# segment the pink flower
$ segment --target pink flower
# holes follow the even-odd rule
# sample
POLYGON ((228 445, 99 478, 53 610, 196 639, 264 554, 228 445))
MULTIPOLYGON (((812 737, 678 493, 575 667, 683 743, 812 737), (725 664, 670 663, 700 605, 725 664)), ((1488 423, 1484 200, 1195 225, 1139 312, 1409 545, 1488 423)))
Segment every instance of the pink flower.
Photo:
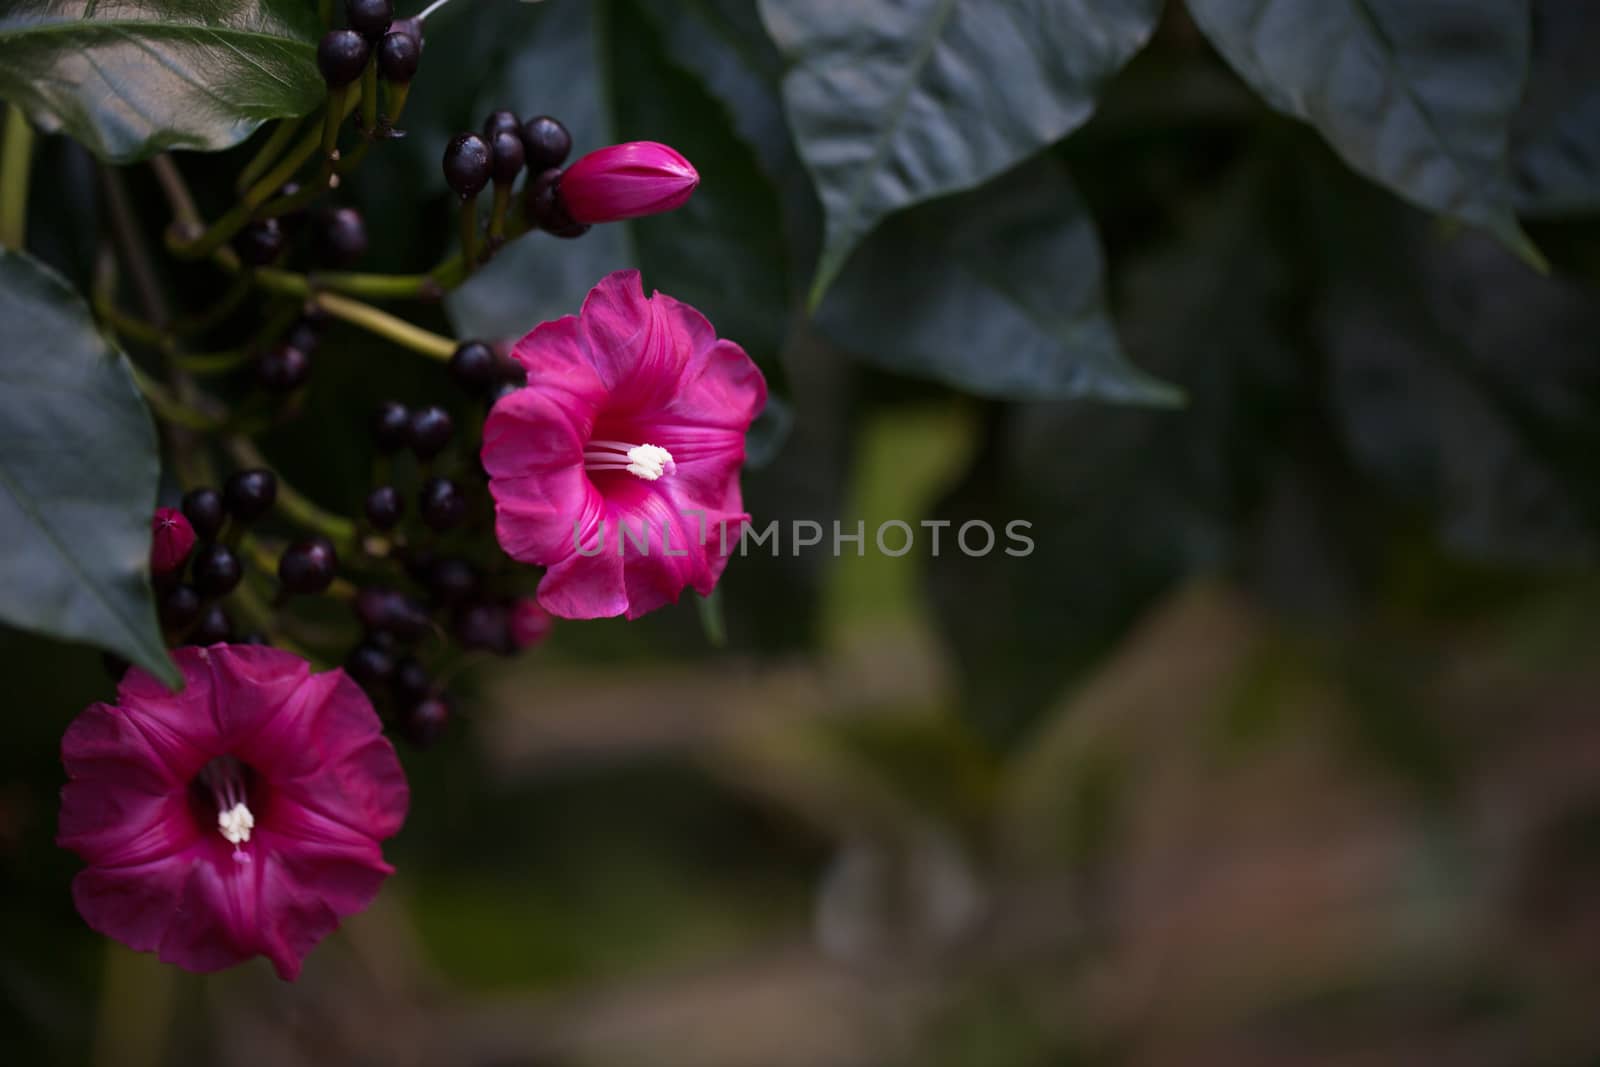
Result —
POLYGON ((554 618, 534 598, 520 597, 511 604, 509 615, 510 639, 516 650, 520 651, 541 644, 550 634, 554 625, 554 618))
POLYGON ((196 541, 196 535, 189 521, 180 510, 170 508, 158 508, 152 518, 152 539, 150 559, 152 574, 165 575, 177 570, 184 565, 196 541))
POLYGON ((719 339, 701 314, 662 293, 645 299, 637 271, 611 273, 590 292, 580 314, 541 324, 517 344, 512 356, 528 371, 528 386, 508 394, 495 405, 486 424, 482 457, 496 505, 498 541, 512 558, 548 567, 536 593, 540 606, 559 617, 588 618, 625 614, 634 619, 675 600, 687 584, 703 595, 712 591, 749 516, 743 512, 739 483, 747 428, 766 403, 766 386, 760 372, 737 344, 719 339))
POLYGON ((697 171, 678 151, 657 142, 631 142, 592 151, 567 168, 560 180, 560 196, 572 219, 581 224, 611 222, 661 213, 675 209, 687 201, 700 181, 697 171))
POLYGON ((304 956, 347 915, 364 909, 393 870, 383 859, 378 842, 393 835, 404 821, 410 795, 401 767, 366 696, 341 670, 312 675, 303 659, 268 647, 216 645, 172 651, 187 685, 175 695, 138 668, 128 670, 113 705, 92 704, 69 725, 61 746, 69 783, 63 789, 57 843, 78 853, 88 865, 72 882, 78 911, 93 929, 191 971, 209 973, 264 954, 285 981, 297 977, 304 956))

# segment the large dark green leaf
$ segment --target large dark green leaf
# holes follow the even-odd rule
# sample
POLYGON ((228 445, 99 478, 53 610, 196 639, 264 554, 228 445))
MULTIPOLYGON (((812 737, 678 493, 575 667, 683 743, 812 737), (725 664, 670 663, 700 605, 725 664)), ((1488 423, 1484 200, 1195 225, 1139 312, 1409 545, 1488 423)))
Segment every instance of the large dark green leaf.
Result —
POLYGON ((153 425, 123 360, 97 333, 86 306, 60 277, 24 254, 0 250, 0 331, 8 338, 0 350, 0 541, 0 619, 24 628, 109 649, 171 681, 178 679, 163 646, 148 581, 149 524, 160 471, 153 425))
POLYGON ((1508 154, 1512 124, 1527 79, 1531 20, 1528 0, 1188 0, 1196 22, 1237 71, 1279 111, 1312 123, 1350 165, 1420 206, 1486 229, 1526 258, 1537 262, 1540 258, 1515 218, 1508 154))
POLYGON ((307 0, 58 0, 9 0, 0 7, 0 96, 24 107, 46 128, 63 128, 109 162, 131 162, 167 149, 223 150, 245 139, 266 119, 310 112, 326 92, 315 62, 315 44, 321 28, 307 0))
POLYGON ((827 211, 827 232, 812 291, 814 304, 841 270, 852 249, 886 215, 924 200, 976 186, 1080 126, 1091 114, 1098 89, 1148 40, 1160 13, 1162 0, 1018 0, 1008 3, 965 3, 954 0, 864 0, 820 5, 812 0, 760 0, 766 26, 794 67, 785 78, 784 97, 794 135, 827 211))
POLYGON ((831 339, 868 362, 897 372, 932 378, 979 394, 1033 398, 1093 396, 1113 401, 1166 404, 1177 402, 1178 392, 1136 369, 1124 356, 1105 303, 1104 266, 1094 223, 1059 163, 1043 157, 977 190, 918 207, 889 221, 862 246, 818 310, 817 324, 831 339))
POLYGON ((1535 0, 1533 66, 1527 92, 1514 132, 1514 159, 1518 210, 1531 217, 1561 217, 1600 213, 1600 82, 1595 77, 1595 55, 1600 49, 1600 7, 1557 0, 1535 0))

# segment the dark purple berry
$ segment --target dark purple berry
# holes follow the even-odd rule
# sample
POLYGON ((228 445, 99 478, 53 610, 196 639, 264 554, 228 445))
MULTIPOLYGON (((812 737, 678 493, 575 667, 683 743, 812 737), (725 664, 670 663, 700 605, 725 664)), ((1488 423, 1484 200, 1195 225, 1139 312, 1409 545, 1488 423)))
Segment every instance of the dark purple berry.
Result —
POLYGON ((285 338, 285 343, 309 355, 314 352, 320 344, 321 338, 321 331, 311 320, 302 317, 291 327, 285 338))
POLYGON ((253 221, 245 225, 233 239, 233 246, 241 261, 248 266, 256 267, 269 265, 279 257, 286 246, 286 237, 276 217, 253 221))
POLYGON ((525 154, 524 146, 520 136, 514 130, 497 132, 489 141, 491 149, 493 181, 498 185, 507 185, 515 181, 523 169, 525 154))
POLYGON ((326 537, 318 536, 295 542, 287 548, 279 560, 278 573, 280 584, 285 591, 295 594, 317 594, 327 589, 334 579, 337 569, 337 556, 332 542, 326 537))
POLYGON ((231 638, 233 629, 231 620, 221 605, 213 604, 203 612, 199 621, 187 636, 187 644, 204 646, 228 642, 231 638))
POLYGON ((227 595, 237 587, 243 575, 243 568, 236 553, 225 545, 213 542, 197 550, 193 564, 193 580, 196 588, 203 598, 214 599, 227 595))
POLYGON ((412 656, 406 656, 396 661, 392 682, 392 690, 397 701, 403 705, 411 705, 427 696, 432 687, 431 679, 422 664, 412 656))
POLYGON ((406 739, 418 747, 424 748, 432 746, 442 737, 452 719, 452 708, 448 697, 442 693, 424 698, 401 713, 400 728, 406 739))
POLYGON ((527 187, 525 194, 525 210, 539 227, 555 236, 566 238, 579 237, 591 228, 572 219, 560 196, 561 170, 552 168, 541 172, 527 187))
POLYGON ((225 510, 222 495, 215 489, 202 487, 191 490, 182 498, 181 510, 190 523, 199 539, 206 540, 214 538, 221 529, 225 516, 225 510))
POLYGON ((274 392, 287 393, 305 384, 311 374, 311 362, 305 351, 291 345, 282 345, 261 354, 256 361, 256 378, 264 388, 274 392))
POLYGON ((422 460, 432 459, 448 444, 453 430, 453 421, 448 412, 434 404, 411 413, 409 427, 409 441, 412 451, 422 460))
POLYGON ((398 28, 394 28, 378 43, 378 69, 386 81, 400 85, 408 84, 414 77, 419 65, 421 50, 420 39, 398 28))
POLYGON ((512 111, 501 109, 490 113, 483 124, 482 135, 486 142, 492 143, 496 134, 503 132, 510 132, 521 136, 521 124, 519 119, 512 111))
POLYGON ((404 642, 414 641, 427 632, 430 624, 427 613, 416 601, 394 590, 369 587, 361 590, 356 599, 355 608, 358 617, 367 631, 387 633, 404 642))
POLYGON ((469 606, 459 613, 454 620, 453 633, 465 649, 489 651, 506 654, 512 651, 506 609, 501 605, 489 603, 477 603, 469 606))
POLYGON ((491 347, 482 341, 470 340, 459 345, 449 360, 448 369, 457 385, 470 394, 481 394, 495 382, 500 372, 499 362, 491 347))
POLYGON ((326 212, 320 219, 315 235, 315 251, 319 261, 329 266, 340 268, 352 266, 364 256, 368 248, 368 238, 363 217, 355 208, 341 207, 326 212))
POLYGON ((268 635, 261 631, 251 631, 238 638, 235 643, 244 645, 261 646, 271 646, 271 641, 268 635))
POLYGON ((442 165, 447 183, 451 189, 464 198, 476 195, 489 181, 491 168, 490 150, 488 144, 476 134, 465 133, 457 136, 450 141, 444 153, 442 165))
POLYGON ((409 443, 411 416, 409 410, 402 404, 393 400, 382 402, 374 413, 371 423, 371 433, 379 451, 385 454, 395 452, 409 443))
POLYGON ((403 497, 395 487, 386 485, 375 488, 368 495, 365 502, 365 513, 368 520, 375 529, 385 531, 392 529, 398 522, 404 511, 403 497))
POLYGON ((340 88, 356 80, 361 74, 366 65, 370 50, 368 42, 360 33, 350 29, 329 30, 320 40, 317 52, 318 67, 329 88, 340 88))
POLYGON ((161 623, 165 629, 175 632, 186 630, 198 618, 201 608, 201 599, 193 587, 186 585, 177 585, 166 591, 161 598, 158 611, 161 623))
POLYGON ((488 398, 491 406, 503 398, 516 392, 522 387, 522 383, 502 379, 496 381, 489 391, 488 398))
POLYGON ((393 18, 393 7, 392 0, 345 0, 346 17, 350 27, 371 40, 380 37, 388 32, 393 18))
POLYGON ((443 531, 457 526, 465 518, 467 507, 466 496, 452 480, 436 477, 424 482, 419 493, 419 513, 424 523, 433 531, 443 531))
POLYGON ((223 497, 228 513, 241 522, 250 522, 264 515, 275 503, 277 492, 276 479, 272 472, 264 469, 257 469, 237 472, 224 484, 223 497))
POLYGON ((456 603, 472 595, 478 589, 479 579, 477 571, 469 562, 456 557, 445 557, 437 560, 429 571, 427 584, 430 592, 438 602, 446 604, 456 603))
POLYGON ((413 39, 417 43, 419 52, 424 44, 422 21, 414 16, 409 18, 393 20, 390 27, 391 32, 401 33, 413 39))
POLYGON ((527 120, 522 130, 525 149, 526 163, 531 173, 537 174, 546 170, 560 166, 567 158, 571 149, 571 137, 565 126, 551 116, 538 116, 527 120))
POLYGON ((352 651, 345 664, 346 670, 356 681, 368 686, 374 685, 390 678, 395 670, 394 658, 391 653, 373 641, 366 641, 359 645, 352 651))

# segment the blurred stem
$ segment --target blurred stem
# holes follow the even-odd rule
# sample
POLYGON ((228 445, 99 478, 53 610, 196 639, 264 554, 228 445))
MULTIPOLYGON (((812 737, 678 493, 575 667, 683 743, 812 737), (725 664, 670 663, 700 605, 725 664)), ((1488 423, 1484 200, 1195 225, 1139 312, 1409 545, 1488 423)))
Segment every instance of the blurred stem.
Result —
POLYGON ((4 138, 0 146, 0 245, 19 250, 25 247, 27 211, 34 133, 22 111, 16 105, 7 105, 4 138))
POLYGON ((304 117, 280 120, 267 140, 236 178, 236 191, 242 194, 262 176, 290 144, 304 121, 304 117))
POLYGON ((493 203, 489 231, 492 246, 496 246, 503 239, 505 216, 511 192, 511 183, 496 183, 494 189, 493 203))
POLYGON ((139 390, 157 416, 163 420, 189 429, 206 432, 221 429, 224 420, 184 404, 172 396, 165 387, 152 379, 129 359, 127 365, 139 390))
POLYGON ((349 102, 354 85, 347 85, 330 89, 321 137, 321 149, 323 156, 329 159, 336 159, 338 137, 344 118, 347 113, 345 105, 349 102))
MULTIPOLYGON (((326 511, 308 499, 274 471, 278 485, 276 506, 289 519, 332 540, 340 554, 352 552, 355 542, 355 527, 351 521, 326 511)), ((227 448, 241 468, 272 469, 252 440, 235 434, 228 439, 227 448)))
POLYGON ((419 23, 423 21, 450 2, 450 0, 435 0, 431 4, 420 13, 416 17, 419 23))
POLYGON ((175 163, 169 155, 161 154, 151 159, 151 167, 163 191, 181 234, 190 240, 203 233, 204 223, 185 182, 175 163))
POLYGON ((423 329, 378 308, 332 293, 320 293, 313 297, 313 303, 335 316, 431 358, 447 361, 457 346, 452 339, 423 329))
POLYGON ((361 89, 362 129, 367 137, 376 136, 378 108, 378 88, 377 49, 372 47, 368 62, 363 72, 361 89))
POLYGON ((401 83, 385 82, 386 95, 384 119, 385 123, 391 127, 400 119, 409 93, 410 83, 401 83))
POLYGON ((477 261, 477 240, 478 234, 476 196, 463 197, 460 209, 459 222, 463 261, 468 275, 475 268, 477 261))

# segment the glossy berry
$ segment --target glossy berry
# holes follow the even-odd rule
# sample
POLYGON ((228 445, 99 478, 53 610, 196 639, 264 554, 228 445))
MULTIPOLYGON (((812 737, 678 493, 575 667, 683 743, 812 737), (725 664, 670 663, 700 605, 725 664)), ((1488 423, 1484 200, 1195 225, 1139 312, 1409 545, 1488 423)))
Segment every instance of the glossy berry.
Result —
POLYGON ((370 50, 369 42, 360 33, 350 29, 329 30, 320 40, 317 52, 317 63, 324 80, 330 88, 339 88, 354 82, 361 74, 366 65, 370 50))
POLYGON ((480 650, 508 654, 512 651, 510 640, 509 621, 504 607, 496 604, 480 603, 471 605, 457 615, 453 627, 454 635, 463 647, 470 650, 480 650))
POLYGON ((570 153, 572 143, 570 134, 564 125, 550 116, 538 116, 527 120, 522 129, 527 165, 531 173, 536 174, 562 165, 570 153))
POLYGON ((267 634, 258 630, 256 631, 251 631, 237 638, 235 642, 237 644, 259 646, 271 646, 271 641, 267 634))
POLYGON ((446 181, 450 188, 463 198, 476 195, 489 181, 491 168, 490 150, 488 144, 476 134, 465 133, 457 136, 450 141, 445 150, 442 163, 446 181))
POLYGON ((357 616, 368 631, 376 633, 389 633, 404 643, 416 640, 427 632, 430 625, 427 613, 416 601, 394 590, 370 587, 361 590, 356 599, 355 608, 357 616))
POLYGON ((492 144, 495 135, 502 132, 508 132, 517 134, 520 141, 521 133, 521 123, 516 114, 503 108, 490 113, 483 124, 482 135, 485 141, 492 144))
POLYGON ((522 383, 503 379, 498 379, 489 391, 488 398, 491 406, 510 394, 514 393, 522 387, 522 383))
POLYGON ((231 619, 220 605, 213 604, 204 611, 199 621, 188 634, 186 643, 203 646, 227 642, 231 639, 233 631, 231 619))
POLYGON ((424 482, 419 493, 418 509, 424 524, 434 531, 443 531, 457 526, 465 518, 467 506, 466 497, 456 484, 448 479, 435 477, 424 482))
POLYGON ((402 713, 400 721, 401 732, 406 739, 418 747, 429 747, 436 743, 444 734, 452 717, 452 709, 449 699, 442 694, 426 697, 402 713))
POLYGON ((501 371, 498 359, 490 346, 482 341, 470 340, 459 345, 449 360, 448 369, 455 383, 468 393, 475 395, 482 393, 495 383, 501 371))
POLYGON ((453 430, 453 419, 442 407, 431 405, 415 411, 410 417, 408 437, 411 449, 419 458, 425 460, 433 458, 448 444, 453 430))
POLYGON ((393 675, 395 664, 392 654, 375 642, 366 641, 356 647, 347 659, 345 665, 346 670, 356 681, 369 686, 385 681, 393 675))
POLYGON ((475 568, 465 560, 454 557, 444 557, 434 563, 428 575, 428 589, 439 603, 452 604, 464 600, 476 591, 479 583, 479 577, 475 568))
POLYGON ((327 589, 334 579, 337 569, 337 556, 332 542, 327 537, 317 536, 296 542, 288 547, 280 558, 278 568, 279 582, 284 591, 295 594, 317 594, 327 589))
POLYGON ((207 540, 215 537, 220 530, 225 517, 225 511, 222 496, 216 489, 202 487, 191 490, 181 499, 181 510, 200 539, 207 540))
POLYGON ((380 531, 388 531, 396 525, 404 512, 404 501, 400 493, 395 487, 386 485, 375 488, 367 496, 364 509, 367 519, 374 528, 380 531))
POLYGON ((490 140, 492 179, 498 185, 507 185, 514 182, 522 171, 525 157, 524 145, 519 134, 514 131, 502 131, 493 135, 490 140))
POLYGON ((408 84, 414 77, 419 65, 421 50, 420 39, 400 29, 392 29, 378 44, 377 60, 379 71, 386 81, 399 85, 408 84))
POLYGON ((355 208, 341 207, 326 212, 320 218, 314 237, 315 252, 319 262, 332 267, 341 268, 352 266, 364 256, 368 248, 368 237, 363 217, 355 208))
POLYGON ((428 696, 432 683, 427 671, 414 657, 406 656, 396 661, 391 681, 392 690, 397 701, 407 708, 428 696))
POLYGON ((243 575, 242 564, 233 550, 221 543, 211 543, 198 550, 194 559, 192 573, 195 587, 204 598, 213 599, 227 595, 237 587, 243 575))
POLYGON ((528 186, 525 193, 525 210, 540 228, 555 236, 569 238, 580 236, 588 231, 590 227, 576 222, 568 212, 560 196, 560 184, 563 174, 561 170, 552 168, 541 172, 528 186))
POLYGON ((383 453, 392 453, 407 445, 410 440, 411 413, 403 404, 393 400, 382 402, 373 414, 370 430, 378 450, 383 453))
POLYGON ((276 217, 249 222, 234 237, 232 244, 240 259, 245 265, 255 267, 270 265, 281 255, 287 244, 287 238, 276 217))
POLYGON ((321 340, 321 329, 312 320, 302 317, 290 328, 285 337, 285 343, 290 346, 296 348, 309 355, 313 353, 320 344, 321 340))
POLYGON ((276 478, 270 470, 258 469, 235 472, 224 485, 223 497, 228 513, 241 522, 250 522, 264 515, 275 503, 277 492, 276 478))
POLYGON ((193 587, 186 585, 177 585, 166 591, 161 597, 158 608, 158 612, 162 626, 169 631, 177 632, 185 630, 193 624, 199 616, 202 604, 200 596, 193 587))
POLYGON ((393 7, 392 0, 346 0, 345 7, 347 20, 351 28, 370 39, 381 37, 388 32, 393 18, 393 7))
POLYGON ((291 345, 280 345, 261 354, 256 361, 255 369, 258 382, 265 388, 274 392, 287 393, 305 384, 311 374, 311 361, 305 351, 291 345))

